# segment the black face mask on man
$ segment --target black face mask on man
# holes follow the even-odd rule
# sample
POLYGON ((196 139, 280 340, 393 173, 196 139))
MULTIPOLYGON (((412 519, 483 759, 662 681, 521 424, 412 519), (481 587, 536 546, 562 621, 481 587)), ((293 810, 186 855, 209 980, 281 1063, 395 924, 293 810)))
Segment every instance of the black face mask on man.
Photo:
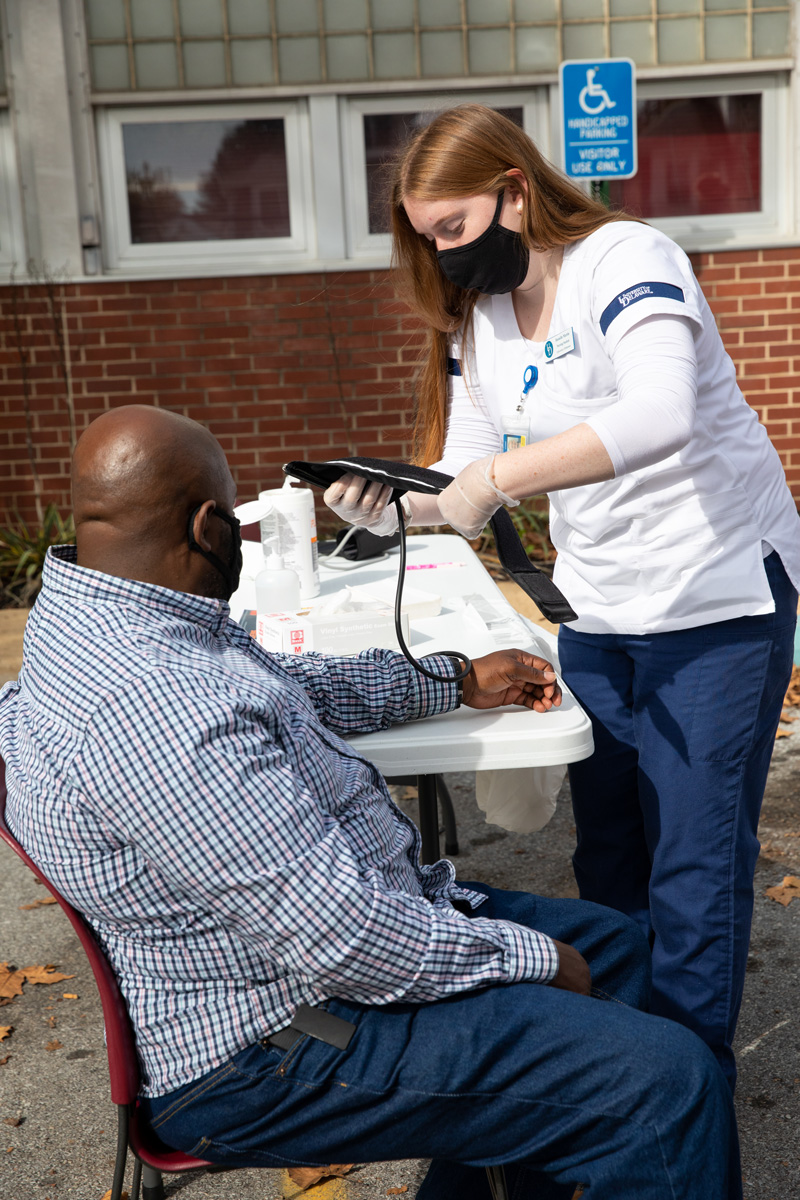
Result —
POLYGON ((201 547, 194 537, 193 529, 195 517, 203 505, 198 505, 189 515, 187 533, 190 549, 196 551, 215 567, 224 580, 226 588, 226 600, 230 598, 238 588, 243 561, 240 521, 217 507, 209 515, 219 517, 231 527, 231 550, 227 564, 216 554, 201 547))
POLYGON ((437 252, 437 258, 443 274, 454 284, 466 290, 474 289, 486 295, 505 294, 520 286, 528 271, 530 252, 524 245, 520 234, 499 224, 504 192, 500 190, 494 216, 485 232, 469 243, 437 252))

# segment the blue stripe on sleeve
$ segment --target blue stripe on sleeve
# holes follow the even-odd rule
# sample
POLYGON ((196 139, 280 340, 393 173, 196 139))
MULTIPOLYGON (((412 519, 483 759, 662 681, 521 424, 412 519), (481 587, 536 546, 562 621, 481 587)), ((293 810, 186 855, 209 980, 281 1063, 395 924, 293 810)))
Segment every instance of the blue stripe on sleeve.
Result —
POLYGON ((457 359, 448 357, 447 362, 447 374, 454 376, 462 376, 462 371, 460 365, 457 359))
POLYGON ((660 282, 645 282, 634 286, 617 295, 604 310, 600 318, 600 324, 601 332, 605 335, 612 321, 631 304, 639 301, 656 297, 661 297, 685 303, 684 293, 682 289, 672 284, 660 282))

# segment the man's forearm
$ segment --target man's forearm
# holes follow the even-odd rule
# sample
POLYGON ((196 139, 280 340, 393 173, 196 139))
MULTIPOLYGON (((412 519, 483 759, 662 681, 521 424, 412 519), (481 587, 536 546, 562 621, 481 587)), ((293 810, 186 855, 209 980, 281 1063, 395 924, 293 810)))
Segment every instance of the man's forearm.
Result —
MULTIPOLYGON (((302 688, 314 706, 319 717, 327 727, 344 736, 388 728, 392 725, 448 711, 458 705, 457 685, 429 680, 420 673, 399 653, 387 650, 370 650, 351 657, 314 655, 294 656, 284 655, 274 656, 276 667, 302 688)), ((453 661, 442 655, 425 660, 430 669, 445 676, 453 674, 453 661)))

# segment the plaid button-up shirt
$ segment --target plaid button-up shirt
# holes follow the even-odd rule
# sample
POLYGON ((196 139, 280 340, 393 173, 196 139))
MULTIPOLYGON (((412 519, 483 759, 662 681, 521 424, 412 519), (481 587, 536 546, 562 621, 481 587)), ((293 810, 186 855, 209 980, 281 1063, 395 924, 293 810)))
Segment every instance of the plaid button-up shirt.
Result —
POLYGON ((450 904, 455 897, 477 906, 481 897, 458 888, 450 862, 420 867, 418 830, 394 805, 378 770, 349 746, 345 736, 444 711, 456 704, 456 687, 425 680, 397 653, 370 650, 353 658, 269 656, 229 616, 228 604, 80 568, 69 546, 48 553, 44 587, 27 625, 20 679, 0 691, 0 753, 6 762, 9 825, 48 878, 92 924, 115 970, 134 1024, 146 1096, 159 1096, 201 1076, 257 1039, 288 1025, 298 1005, 336 996, 371 1004, 423 1002, 491 983, 552 979, 558 955, 549 938, 509 922, 467 917, 450 904))

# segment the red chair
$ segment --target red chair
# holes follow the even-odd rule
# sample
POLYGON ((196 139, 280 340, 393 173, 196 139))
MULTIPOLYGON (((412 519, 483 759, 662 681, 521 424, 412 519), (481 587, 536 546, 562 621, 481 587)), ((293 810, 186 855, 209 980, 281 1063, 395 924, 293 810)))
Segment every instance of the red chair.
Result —
MULTIPOLYGON (((110 1200, 120 1200, 129 1148, 134 1157, 134 1169, 130 1200, 139 1200, 140 1184, 142 1200, 165 1200, 162 1172, 178 1173, 214 1165, 209 1162, 158 1146, 150 1127, 139 1117, 136 1102, 139 1091, 139 1067, 133 1031, 125 1003, 112 970, 91 929, 82 917, 40 871, 8 829, 5 818, 6 799, 5 766, 0 758, 0 837, 20 858, 52 895, 68 917, 87 955, 100 995, 105 1026, 112 1102, 117 1106, 118 1126, 116 1161, 110 1200)), ((508 1200, 503 1167, 486 1167, 490 1189, 495 1200, 508 1200)))

